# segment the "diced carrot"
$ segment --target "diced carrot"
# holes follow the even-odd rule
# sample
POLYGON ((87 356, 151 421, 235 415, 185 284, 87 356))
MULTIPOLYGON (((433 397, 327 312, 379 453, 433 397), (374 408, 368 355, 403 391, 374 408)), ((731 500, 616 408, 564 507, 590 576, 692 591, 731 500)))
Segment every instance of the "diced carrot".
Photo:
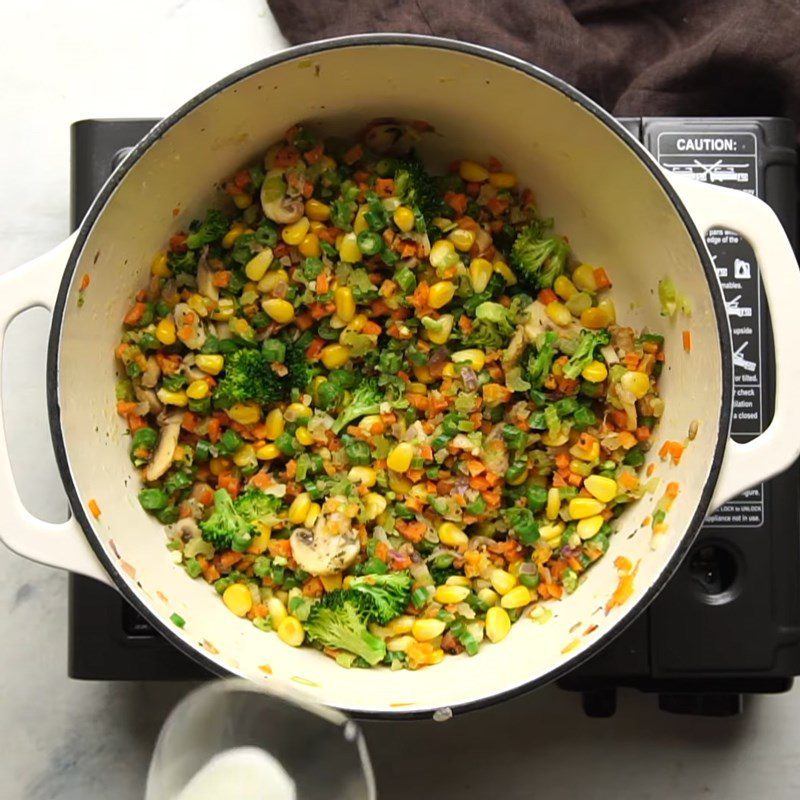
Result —
POLYGON ((457 214, 462 215, 465 213, 467 206, 468 200, 466 195, 462 193, 446 192, 444 196, 445 201, 457 214))
POLYGON ((556 455, 555 460, 556 466, 560 469, 565 469, 569 467, 570 461, 570 455, 566 452, 561 452, 556 455))
POLYGON ((278 556, 282 556, 287 558, 292 555, 291 546, 289 539, 270 539, 267 546, 269 552, 273 557, 278 556))
POLYGON ((640 484, 638 478, 633 474, 629 472, 622 472, 617 479, 619 484, 623 486, 624 489, 633 490, 640 484))
POLYGON ((224 288, 228 286, 232 276, 232 272, 228 270, 220 270, 212 274, 212 284, 217 287, 224 288))
POLYGON ((488 405, 494 405, 508 402, 512 394, 511 390, 505 386, 495 383, 488 383, 483 385, 482 390, 482 395, 484 402, 488 405))
POLYGON ((670 441, 665 441, 662 445, 658 452, 659 457, 663 460, 667 458, 670 450, 670 441))
POLYGON ((101 511, 99 505, 95 499, 90 499, 87 505, 89 509, 93 516, 97 519, 101 516, 101 511))
POLYGON ((312 576, 303 583, 302 590, 303 596, 310 597, 321 597, 324 592, 324 587, 320 578, 316 576, 312 576))
POLYGON ((230 495, 234 498, 238 496, 241 486, 241 479, 235 472, 223 472, 218 477, 217 485, 219 489, 226 489, 230 495))
POLYGON ((118 414, 122 416, 126 416, 134 412, 138 404, 136 402, 128 401, 118 401, 116 406, 118 414))
POLYGON ((244 191, 251 182, 251 177, 249 171, 245 169, 241 169, 234 175, 233 182, 240 191, 244 191))
POLYGON ((655 465, 656 464, 652 463, 647 466, 646 473, 647 477, 651 477, 653 474, 655 470, 655 465))
POLYGON ((680 461, 685 448, 680 442, 670 442, 669 453, 673 461, 673 463, 677 465, 680 461))
POLYGON ((385 563, 389 562, 388 561, 389 555, 389 548, 386 543, 378 540, 375 547, 374 556, 385 563))
POLYGON ((132 308, 128 311, 123 320, 126 325, 135 325, 141 320, 147 308, 146 304, 143 302, 136 302, 132 308))
POLYGON ((645 426, 641 426, 636 429, 635 435, 638 441, 645 441, 650 438, 651 432, 649 428, 645 426))
POLYGON ((219 418, 212 417, 208 422, 208 435, 211 442, 216 443, 219 439, 221 435, 221 422, 219 418))
POLYGON ((426 531, 426 524, 420 521, 411 521, 397 520, 394 525, 404 538, 413 543, 417 543, 422 540, 426 531))
POLYGON ((689 353, 692 349, 692 334, 690 330, 684 330, 682 333, 682 338, 683 348, 685 352, 689 353))
POLYGON ((316 146, 305 152, 303 156, 308 164, 313 164, 320 160, 324 152, 324 146, 322 142, 319 142, 316 146))
POLYGON ((552 302, 558 301, 558 297, 552 289, 547 288, 541 290, 538 294, 538 299, 542 304, 546 305, 552 302))
POLYGON ((378 324, 374 322, 368 320, 364 325, 361 332, 366 335, 379 335, 382 331, 382 327, 378 324))
POLYGON ((134 414, 130 414, 127 418, 128 427, 131 433, 134 433, 141 428, 147 426, 145 418, 134 414))
POLYGON ((325 345, 325 341, 317 336, 309 345, 306 350, 306 356, 310 359, 314 359, 318 357, 325 345))
POLYGON ((197 416, 192 411, 185 411, 182 418, 181 427, 187 431, 192 432, 196 430, 199 421, 197 416))
POLYGON ((80 291, 85 291, 90 284, 91 278, 89 274, 85 273, 82 277, 80 285, 80 291))
POLYGON ((615 559, 614 564, 617 569, 621 571, 629 571, 632 569, 632 565, 630 561, 627 557, 623 556, 619 556, 615 559))
POLYGON ((666 495, 671 498, 676 498, 679 492, 679 483, 675 482, 668 482, 666 489, 666 495))
POLYGON ((253 618, 266 618, 268 615, 268 609, 266 605, 259 603, 253 605, 250 612, 249 611, 249 616, 253 618))
POLYGON ((295 317, 294 322, 298 329, 302 331, 306 331, 312 327, 314 323, 313 317, 309 313, 305 312, 300 314, 295 317))
POLYGON ((637 442, 637 438, 633 434, 628 431, 621 431, 619 434, 619 439, 624 449, 628 450, 635 446, 637 442))
POLYGON ((638 367, 640 362, 640 358, 635 352, 631 352, 626 354, 623 358, 623 362, 628 370, 636 371, 638 367))
POLYGON ((593 274, 596 286, 600 290, 610 288, 612 284, 606 271, 603 267, 593 269, 593 274))
POLYGON ((343 157, 343 160, 346 164, 351 165, 357 162, 363 156, 363 148, 360 144, 356 144, 346 151, 343 157))
POLYGON ((229 549, 218 556, 218 564, 224 568, 229 569, 242 560, 243 554, 229 549))
POLYGON ((187 252, 188 248, 186 244, 187 236, 181 232, 170 237, 169 242, 169 248, 172 252, 179 253, 183 253, 187 252))
POLYGON ((285 471, 287 478, 292 479, 295 477, 297 470, 297 463, 296 459, 290 459, 286 464, 285 471))
POLYGON ((263 491, 270 487, 274 482, 271 476, 267 473, 259 472, 250 479, 250 483, 263 491))
POLYGON ((317 276, 316 281, 316 291, 321 294, 327 293, 329 286, 329 276, 326 272, 322 272, 317 276))
POLYGON ((391 178, 378 178, 375 183, 375 191, 378 196, 382 198, 386 198, 390 197, 394 194, 395 186, 394 180, 391 178))
POLYGON ((283 145, 276 153, 274 159, 275 168, 287 168, 292 166, 298 162, 300 158, 300 153, 297 148, 291 145, 283 145))
POLYGON ((502 215, 506 211, 511 201, 507 198, 493 197, 486 204, 487 208, 491 211, 493 215, 498 216, 502 215))

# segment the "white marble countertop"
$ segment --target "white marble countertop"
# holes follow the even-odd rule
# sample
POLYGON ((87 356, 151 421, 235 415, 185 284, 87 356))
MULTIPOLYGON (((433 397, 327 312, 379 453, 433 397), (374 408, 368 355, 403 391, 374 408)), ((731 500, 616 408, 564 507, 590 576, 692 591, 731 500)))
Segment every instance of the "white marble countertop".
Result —
MULTIPOLYGON (((800 692, 750 700, 740 719, 702 719, 669 716, 657 711, 655 698, 623 692, 618 714, 608 721, 584 718, 577 697, 550 689, 448 723, 375 723, 365 726, 383 799, 406 797, 410 787, 438 798, 492 793, 511 799, 579 792, 587 798, 623 800, 670 797, 745 800, 760 796, 778 800, 800 797, 800 692), (408 766, 409 783, 396 779, 400 762, 408 766)), ((285 46, 263 0, 71 0, 28 0, 5 4, 0 79, 4 89, 0 117, 0 210, 4 239, 0 255, 0 271, 10 270, 61 240, 68 232, 69 123, 85 117, 160 116, 226 73, 285 46)), ((113 796, 120 800, 140 799, 153 740, 166 713, 191 687, 187 684, 79 682, 66 678, 66 576, 21 560, 0 546, 0 717, 1 797, 5 800, 88 800, 113 796)), ((64 519, 66 504, 57 476, 44 421, 44 348, 48 315, 38 310, 19 320, 9 332, 5 370, 9 438, 23 497, 33 510, 50 520, 64 519)))

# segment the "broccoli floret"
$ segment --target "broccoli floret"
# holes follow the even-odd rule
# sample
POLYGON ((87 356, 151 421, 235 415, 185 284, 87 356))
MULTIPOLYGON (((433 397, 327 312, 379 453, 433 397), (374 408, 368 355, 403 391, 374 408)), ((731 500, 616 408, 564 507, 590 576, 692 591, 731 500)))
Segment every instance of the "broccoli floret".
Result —
POLYGON ((593 331, 583 330, 577 348, 564 368, 563 372, 566 378, 577 379, 585 367, 594 360, 595 348, 609 344, 610 340, 610 333, 606 330, 593 331))
POLYGON ((192 232, 188 236, 186 240, 187 247, 191 250, 199 249, 203 246, 214 242, 222 238, 228 230, 228 222, 224 214, 220 211, 216 209, 209 209, 203 222, 192 232))
POLYGON ((277 513, 281 505, 281 499, 251 487, 236 499, 234 507, 239 516, 251 525, 256 521, 262 521, 271 520, 277 523, 277 513))
POLYGON ((418 228, 421 221, 424 233, 424 224, 442 213, 443 207, 443 200, 434 177, 427 173, 422 163, 417 158, 402 160, 395 173, 395 194, 404 203, 419 211, 417 218, 418 228))
POLYGON ((272 369, 267 356, 261 351, 254 349, 241 349, 226 357, 224 375, 215 390, 214 395, 215 404, 225 409, 236 403, 255 401, 264 404, 270 404, 286 398, 291 387, 289 381, 281 379, 272 369))
POLYGON ((550 372, 555 353, 554 345, 558 337, 552 330, 544 334, 542 344, 537 353, 531 356, 528 362, 528 377, 532 387, 535 389, 540 387, 547 376, 550 372))
POLYGON ((369 633, 365 616, 362 610, 363 600, 361 595, 351 590, 336 590, 325 595, 323 599, 312 608, 305 624, 305 629, 310 639, 326 647, 345 650, 359 656, 371 666, 378 664, 384 658, 386 651, 385 643, 379 638, 369 633))
POLYGON ((518 275, 533 288, 550 288, 558 276, 564 273, 570 252, 569 246, 561 237, 555 236, 543 237, 543 223, 533 223, 522 229, 518 234, 511 249, 510 260, 518 275))
POLYGON ((209 518, 200 522, 203 539, 209 542, 218 550, 234 549, 241 552, 245 550, 251 542, 250 523, 238 513, 230 494, 224 489, 218 489, 214 495, 214 508, 209 518))
POLYGON ((374 379, 370 378, 362 381, 355 390, 348 405, 339 416, 332 427, 333 432, 338 434, 352 422, 360 417, 378 413, 383 394, 374 379))
POLYGON ((354 578, 349 588, 353 591, 364 596, 370 600, 369 605, 364 608, 364 613, 372 620, 382 625, 387 623, 404 612, 410 600, 412 579, 407 571, 384 574, 371 574, 354 578))
POLYGON ((296 388, 302 391, 306 388, 312 376, 308 363, 304 348, 296 342, 286 344, 286 351, 284 359, 284 364, 288 371, 285 380, 289 384, 290 388, 296 388))
POLYGON ((472 330, 466 340, 468 345, 491 349, 502 348, 514 331, 518 316, 521 310, 520 305, 521 301, 507 309, 499 303, 491 301, 484 301, 475 310, 476 319, 472 330))

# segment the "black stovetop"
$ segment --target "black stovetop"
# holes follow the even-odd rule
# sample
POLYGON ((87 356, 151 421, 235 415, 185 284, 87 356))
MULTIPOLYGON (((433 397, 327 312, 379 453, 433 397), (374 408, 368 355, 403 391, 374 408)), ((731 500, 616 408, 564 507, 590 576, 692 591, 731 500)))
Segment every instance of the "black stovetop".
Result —
MULTIPOLYGON (((709 518, 687 560, 650 608, 598 655, 559 682, 562 688, 582 692, 586 713, 596 716, 611 715, 616 707, 616 687, 633 687, 658 694, 660 707, 673 712, 721 715, 739 712, 744 694, 787 691, 800 667, 800 477, 797 464, 782 475, 737 497, 709 518)), ((666 168, 713 183, 755 193, 772 205, 794 243, 797 229, 795 128, 791 121, 773 118, 639 118, 622 120, 666 168)), ((204 669, 165 642, 115 591, 90 579, 71 575, 69 602, 69 676, 86 679, 196 679, 210 676, 204 669)), ((734 358, 734 436, 743 441, 766 429, 772 414, 774 381, 768 313, 753 252, 733 231, 711 231, 707 237, 731 316, 734 358)), ((78 225, 105 179, 131 146, 149 130, 156 120, 85 120, 72 126, 72 228, 78 225)))

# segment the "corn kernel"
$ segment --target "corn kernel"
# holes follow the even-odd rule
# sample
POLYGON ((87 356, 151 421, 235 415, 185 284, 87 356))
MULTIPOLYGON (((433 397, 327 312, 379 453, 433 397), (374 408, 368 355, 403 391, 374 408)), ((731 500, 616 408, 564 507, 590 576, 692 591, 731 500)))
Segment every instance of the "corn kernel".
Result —
POLYGON ((320 241, 316 233, 309 231, 298 246, 298 250, 301 255, 307 258, 312 257, 319 257, 321 254, 321 248, 320 241))
POLYGON ((484 258, 475 258, 470 262, 469 269, 470 280, 473 290, 477 293, 484 292, 494 270, 493 264, 484 258))
POLYGON ((448 240, 452 242, 456 250, 463 252, 469 252, 475 241, 476 236, 473 230, 457 228, 447 235, 448 240))
POLYGON ((315 404, 319 404, 319 387, 328 380, 327 378, 321 375, 318 375, 313 378, 311 386, 312 388, 312 399, 315 404))
POLYGON ((627 371, 621 376, 620 381, 622 388, 631 393, 639 400, 646 395, 650 388, 650 381, 649 376, 645 373, 637 371, 627 371))
POLYGON ((326 592, 331 592, 342 588, 343 582, 343 572, 335 572, 335 573, 319 576, 320 579, 326 592))
POLYGON ((426 385, 434 382, 434 378, 428 366, 426 365, 418 365, 414 364, 412 367, 412 371, 419 382, 426 385))
POLYGON ((451 359, 455 364, 469 366, 476 372, 480 372, 484 367, 486 359, 485 353, 479 349, 466 349, 454 352, 451 356, 451 359))
POLYGON ((278 269, 266 273, 258 283, 257 287, 258 291, 267 294, 273 292, 280 283, 288 284, 289 277, 286 271, 282 269, 278 269))
POLYGON ((456 287, 451 281, 440 281, 435 283, 430 287, 428 300, 428 304, 434 309, 438 309, 448 304, 454 297, 456 287))
POLYGON ((578 520, 597 515, 601 513, 605 508, 605 504, 593 498, 576 497, 569 501, 569 514, 573 520, 578 520))
POLYGON ((583 477, 588 477, 592 471, 592 467, 590 463, 584 462, 574 458, 570 461, 569 468, 570 471, 583 477))
POLYGON ((290 506, 287 513, 287 518, 290 523, 298 525, 304 522, 305 518, 309 511, 312 503, 311 498, 308 492, 303 492, 295 497, 290 506))
POLYGON ((217 306, 212 313, 212 318, 217 321, 226 321, 231 319, 235 312, 235 307, 233 299, 229 297, 222 297, 218 302, 217 306))
POLYGON ((324 347, 320 352, 320 358, 325 367, 330 370, 344 366, 350 358, 350 348, 339 344, 332 344, 324 347))
POLYGON ((176 330, 174 320, 170 317, 166 317, 157 323, 155 334, 158 341, 165 345, 171 345, 175 343, 176 339, 176 330))
POLYGON ((560 521, 551 525, 540 526, 540 535, 551 548, 557 547, 559 544, 566 526, 563 521, 560 521))
POLYGON ((304 526, 308 528, 312 528, 316 522, 321 512, 321 507, 319 503, 312 503, 304 520, 304 526))
POLYGON ((348 478, 351 482, 365 486, 369 488, 375 485, 377 478, 377 473, 373 468, 365 466, 353 466, 348 473, 348 478))
POLYGON ((602 515, 596 515, 579 520, 577 524, 577 533, 582 540, 589 539, 596 535, 602 526, 604 521, 602 515))
POLYGON ((252 466, 254 466, 256 461, 256 456, 254 447, 250 444, 245 444, 240 447, 233 456, 233 460, 235 465, 241 468, 252 466))
POLYGON ((490 580, 493 587, 501 596, 506 594, 514 588, 517 584, 517 579, 507 571, 502 569, 497 568, 491 571, 490 580))
POLYGON ((508 609, 521 608, 531 603, 531 592, 526 586, 518 585, 501 597, 501 607, 508 609))
POLYGON ((157 397, 163 404, 183 407, 188 404, 188 398, 186 392, 182 391, 173 392, 163 388, 160 388, 157 393, 157 397))
POLYGON ((492 186, 499 189, 506 189, 514 187, 516 185, 517 179, 516 175, 512 173, 499 172, 489 174, 489 181, 492 186))
POLYGON ((151 265, 151 272, 154 277, 165 278, 170 276, 171 272, 168 265, 168 259, 166 253, 162 252, 155 257, 151 265))
POLYGON ((387 500, 381 495, 374 492, 370 492, 363 497, 365 515, 367 520, 374 520, 386 510, 387 506, 387 500))
POLYGON ((593 360, 582 370, 581 375, 584 379, 592 383, 600 383, 606 379, 608 372, 606 365, 599 361, 593 360))
POLYGON ((233 583, 224 591, 222 599, 227 608, 237 616, 243 617, 252 609, 252 597, 248 587, 240 583, 233 583))
POLYGON ((271 248, 266 247, 250 259, 245 266, 245 274, 249 280, 257 282, 262 279, 271 265, 273 260, 273 252, 271 248))
POLYGON ((477 596, 480 601, 486 605, 491 606, 497 604, 500 598, 499 594, 492 589, 487 587, 486 587, 478 591, 477 596))
POLYGON ((294 308, 290 302, 284 299, 276 298, 270 298, 262 302, 262 308, 272 319, 281 324, 286 324, 290 322, 294 319, 295 313, 294 308))
POLYGON ((228 459, 220 457, 213 457, 209 463, 209 468, 212 475, 217 476, 221 474, 229 467, 231 462, 228 459))
POLYGON ((191 382, 187 388, 186 393, 189 398, 193 400, 200 400, 205 398, 209 393, 209 384, 204 380, 200 379, 191 382))
POLYGON ((569 300, 571 297, 577 293, 577 289, 570 279, 563 275, 559 275, 555 280, 553 284, 553 289, 560 298, 565 301, 569 300))
POLYGON ((329 205, 319 200, 313 198, 306 201, 305 206, 305 213, 308 218, 313 221, 325 221, 330 218, 331 210, 329 205))
POLYGON ((416 617, 406 614, 399 616, 387 623, 386 627, 392 636, 397 636, 410 633, 416 617))
POLYGON ((274 628, 276 629, 280 624, 288 615, 287 609, 282 601, 277 597, 273 596, 267 600, 266 607, 274 628))
POLYGON ((310 222, 308 218, 304 216, 295 222, 284 227, 281 232, 281 237, 284 242, 291 246, 297 246, 302 242, 308 232, 310 226, 310 222))
POLYGON ((274 444, 268 444, 263 446, 256 451, 256 457, 260 460, 273 460, 281 455, 280 449, 274 444))
POLYGON ((452 522, 444 522, 439 526, 438 531, 439 539, 442 544, 449 547, 463 547, 468 544, 469 538, 463 530, 452 522))
POLYGON ((244 233, 245 229, 240 223, 234 223, 222 239, 222 246, 226 249, 231 249, 234 245, 237 239, 244 233))
POLYGON ((346 286, 336 287, 334 294, 334 298, 336 310, 336 314, 341 321, 345 323, 351 322, 355 316, 356 306, 351 288, 346 286))
POLYGON ((493 606, 487 611, 486 615, 485 632, 488 639, 493 643, 497 643, 504 639, 510 631, 511 623, 510 617, 505 609, 499 606, 493 606))
POLYGON ((545 512, 547 519, 552 520, 557 519, 560 511, 561 503, 560 494, 558 488, 553 487, 548 490, 545 512))
POLYGON ((359 263, 362 259, 362 253, 358 246, 355 232, 351 232, 344 235, 338 249, 340 259, 345 262, 352 263, 359 263))
POLYGON ((415 225, 415 219, 413 211, 408 206, 400 206, 394 211, 393 218, 394 222, 400 231, 406 233, 412 231, 415 225))
POLYGON ((295 402, 288 405, 284 412, 284 419, 288 422, 293 422, 305 418, 311 417, 313 414, 312 410, 307 406, 299 402, 295 402))
POLYGON ((286 644, 293 647, 298 647, 302 644, 305 637, 305 633, 300 621, 293 617, 288 616, 277 626, 277 633, 279 638, 286 644))
POLYGON ((441 620, 432 618, 415 619, 412 628, 412 633, 415 639, 420 642, 429 641, 439 636, 443 633, 446 626, 445 622, 441 620))
POLYGON ((252 205, 253 199, 251 195, 242 192, 242 193, 233 194, 232 198, 234 203, 238 209, 243 210, 247 208, 252 205))
POLYGON ((445 584, 446 585, 460 586, 471 587, 471 580, 463 575, 451 575, 446 579, 445 584))
POLYGON ((187 299, 187 305, 201 317, 206 318, 209 312, 205 300, 202 295, 195 293, 187 299))
MULTIPOLYGON (((357 235, 357 234, 370 228, 365 216, 369 209, 368 205, 364 204, 358 208, 353 224, 353 233, 357 235)), ((339 248, 343 237, 336 240, 336 247, 339 248)))
POLYGON ((224 357, 221 355, 198 355, 195 362, 197 367, 204 372, 211 375, 217 375, 224 368, 224 357))
POLYGON ((433 344, 445 344, 448 340, 451 334, 454 323, 454 319, 452 315, 448 314, 444 314, 436 320, 437 325, 435 329, 426 329, 426 336, 433 344))
POLYGON ((603 503, 609 503, 615 498, 618 492, 618 487, 617 482, 613 479, 605 476, 597 475, 591 475, 584 481, 584 486, 589 493, 598 500, 603 503))
POLYGON ((480 183, 486 181, 489 177, 489 173, 487 169, 481 165, 475 162, 467 160, 462 160, 459 165, 459 174, 462 179, 468 182, 475 182, 480 183))
POLYGON ((237 403, 230 407, 226 412, 230 418, 242 425, 249 425, 257 423, 261 417, 261 407, 256 403, 237 403))
POLYGON ((410 467, 414 454, 414 450, 411 444, 407 442, 401 442, 392 449, 387 458, 387 465, 389 469, 399 473, 405 473, 410 467))
POLYGON ((462 586, 444 585, 437 587, 434 598, 437 602, 443 605, 457 604, 464 601, 470 592, 469 588, 462 586))
POLYGON ((501 275, 509 286, 517 284, 517 277, 508 265, 504 262, 498 260, 493 263, 493 267, 494 271, 501 275))
POLYGON ((583 291, 590 292, 595 292, 597 289, 596 281, 594 275, 594 270, 592 266, 587 264, 582 264, 576 268, 572 274, 572 281, 577 288, 583 291))
POLYGON ((436 269, 448 266, 450 262, 457 258, 455 254, 455 248, 452 242, 446 239, 440 239, 433 244, 429 255, 430 264, 436 269))
POLYGON ((283 434, 285 427, 284 417, 281 409, 275 408, 268 413, 265 420, 265 437, 273 441, 277 439, 283 434))
POLYGON ((607 308, 593 307, 582 312, 580 316, 581 324, 585 327, 591 329, 601 329, 606 327, 610 324, 611 319, 607 308))
POLYGON ((569 325, 573 320, 572 314, 570 312, 563 303, 557 301, 553 301, 548 303, 545 309, 547 316, 557 325, 563 327, 569 325))
POLYGON ((313 436, 306 426, 302 426, 297 428, 295 435, 296 438, 299 443, 304 446, 311 446, 315 441, 313 436))
POLYGON ((415 644, 416 641, 413 636, 407 635, 401 635, 388 640, 386 644, 387 650, 391 652, 405 652, 408 650, 409 646, 415 644))

